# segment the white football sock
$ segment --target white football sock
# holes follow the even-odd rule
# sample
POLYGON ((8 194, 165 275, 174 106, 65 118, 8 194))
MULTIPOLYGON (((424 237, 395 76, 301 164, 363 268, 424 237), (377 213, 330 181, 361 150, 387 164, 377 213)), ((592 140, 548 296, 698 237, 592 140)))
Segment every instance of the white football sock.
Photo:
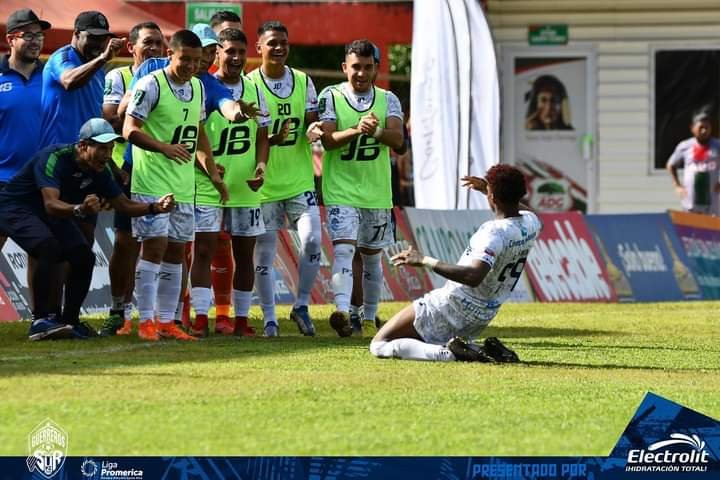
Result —
POLYGON ((210 288, 202 287, 193 287, 191 290, 191 303, 196 312, 197 315, 207 315, 212 301, 212 292, 210 288))
POLYGON ((129 302, 124 304, 124 309, 123 307, 124 312, 123 317, 125 321, 131 320, 132 318, 133 304, 129 302))
POLYGON ((374 321, 378 307, 378 303, 382 293, 383 281, 383 272, 381 260, 383 252, 379 252, 371 255, 361 253, 363 264, 363 275, 362 279, 363 291, 364 320, 374 321))
POLYGON ((264 234, 258 236, 256 241, 255 250, 255 285, 260 301, 265 323, 272 321, 277 323, 275 310, 274 287, 273 262, 277 252, 277 231, 269 231, 264 234))
POLYGON ((337 310, 343 312, 349 312, 353 281, 352 263, 355 250, 355 246, 347 243, 338 243, 333 246, 334 254, 334 260, 332 268, 332 286, 337 310))
POLYGON ((309 305, 311 292, 318 272, 320 268, 321 252, 321 222, 319 213, 316 211, 303 213, 298 220, 297 225, 297 230, 301 244, 299 267, 298 291, 294 307, 305 306, 309 305))
POLYGON ((177 306, 175 312, 174 320, 178 322, 182 320, 183 311, 184 307, 184 302, 185 301, 181 300, 177 302, 177 306))
POLYGON ((252 291, 242 291, 233 289, 232 293, 233 297, 233 303, 235 312, 235 316, 243 317, 247 317, 251 305, 252 297, 252 291))
POLYGON ((135 294, 140 321, 153 320, 158 289, 158 274, 162 265, 140 259, 136 267, 135 286, 135 294))
POLYGON ((182 284, 182 263, 175 264, 163 262, 160 269, 157 294, 157 304, 160 324, 174 323, 175 315, 182 284))
POLYGON ((419 340, 410 338, 402 338, 389 341, 372 341, 370 345, 370 352, 375 356, 381 358, 397 358, 409 360, 428 361, 436 361, 447 362, 456 360, 453 354, 447 347, 438 345, 429 344, 419 340))

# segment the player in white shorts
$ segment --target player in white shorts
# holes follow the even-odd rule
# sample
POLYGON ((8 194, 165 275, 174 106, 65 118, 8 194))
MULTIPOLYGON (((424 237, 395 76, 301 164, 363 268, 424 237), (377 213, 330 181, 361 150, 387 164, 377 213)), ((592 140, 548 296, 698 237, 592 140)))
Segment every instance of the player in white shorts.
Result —
POLYGON ((280 334, 275 309, 273 263, 277 254, 277 231, 285 227, 287 219, 300 238, 298 269, 297 295, 290 316, 304 336, 315 336, 315 328, 308 310, 311 291, 320 266, 321 252, 321 224, 315 191, 311 148, 304 135, 309 125, 317 120, 317 93, 309 75, 285 65, 289 51, 288 30, 281 22, 267 21, 258 28, 257 52, 262 56, 262 65, 247 75, 265 96, 272 122, 269 132, 270 153, 263 186, 260 192, 266 233, 258 237, 255 249, 256 276, 255 281, 264 317, 264 334, 271 338, 280 334))
POLYGON ((232 93, 233 99, 259 106, 260 113, 255 119, 241 123, 230 122, 218 112, 212 112, 205 126, 216 164, 224 173, 224 180, 228 188, 229 198, 223 207, 220 196, 206 175, 196 175, 196 230, 195 257, 192 269, 192 302, 197 314, 191 332, 196 335, 206 336, 208 329, 208 311, 212 301, 210 265, 218 243, 224 215, 225 227, 232 237, 232 249, 236 267, 234 275, 232 296, 235 309, 235 324, 229 323, 218 329, 221 320, 216 320, 216 333, 250 336, 255 334, 246 322, 251 302, 254 279, 253 255, 256 237, 265 231, 260 205, 260 192, 269 150, 267 130, 270 120, 264 97, 257 86, 243 74, 247 53, 247 38, 241 30, 228 28, 219 33, 217 56, 219 69, 215 75, 232 93))
POLYGON ((332 283, 337 311, 330 316, 330 324, 340 336, 350 336, 352 332, 363 333, 358 315, 355 328, 351 328, 350 317, 351 293, 353 289, 353 259, 356 249, 360 251, 362 260, 363 305, 365 318, 374 321, 383 286, 382 249, 394 243, 391 211, 392 197, 390 148, 401 148, 404 141, 402 126, 403 115, 399 101, 393 93, 376 87, 373 83, 376 74, 375 49, 372 43, 365 39, 353 41, 346 46, 342 69, 348 81, 325 88, 319 98, 321 138, 324 147, 322 188, 324 201, 327 206, 328 228, 333 245, 332 283))
POLYGON ((518 356, 494 337, 486 339, 483 346, 463 340, 476 338, 492 320, 519 280, 527 258, 542 228, 542 223, 536 214, 528 210, 520 201, 526 194, 525 178, 517 168, 507 165, 495 165, 489 169, 484 179, 476 177, 463 177, 464 184, 486 194, 491 208, 496 213, 496 219, 484 223, 471 238, 469 245, 456 265, 448 264, 426 256, 411 248, 393 257, 394 265, 424 266, 449 280, 444 287, 431 291, 402 310, 383 326, 371 342, 370 352, 377 357, 432 361, 518 362, 518 356))

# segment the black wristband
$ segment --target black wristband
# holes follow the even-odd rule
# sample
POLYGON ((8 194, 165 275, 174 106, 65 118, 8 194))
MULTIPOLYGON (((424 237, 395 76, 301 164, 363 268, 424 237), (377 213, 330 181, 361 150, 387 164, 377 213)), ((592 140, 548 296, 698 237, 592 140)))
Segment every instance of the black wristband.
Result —
POLYGON ((157 212, 156 207, 156 203, 154 202, 152 202, 148 204, 148 213, 151 215, 155 215, 157 212))

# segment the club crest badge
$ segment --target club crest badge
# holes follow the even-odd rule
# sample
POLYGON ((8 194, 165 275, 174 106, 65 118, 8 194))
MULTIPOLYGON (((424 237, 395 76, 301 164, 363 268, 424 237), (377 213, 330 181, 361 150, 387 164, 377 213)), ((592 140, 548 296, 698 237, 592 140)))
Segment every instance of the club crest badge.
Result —
POLYGON ((30 472, 36 472, 40 474, 48 480, 54 477, 62 468, 66 458, 68 446, 68 436, 66 432, 54 422, 49 419, 45 419, 28 435, 28 445, 29 455, 27 459, 27 466, 30 472))

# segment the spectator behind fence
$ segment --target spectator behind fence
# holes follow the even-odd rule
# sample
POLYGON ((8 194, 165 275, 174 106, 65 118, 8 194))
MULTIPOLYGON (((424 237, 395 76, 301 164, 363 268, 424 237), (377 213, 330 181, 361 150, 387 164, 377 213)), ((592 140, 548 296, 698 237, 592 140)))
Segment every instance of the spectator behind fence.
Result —
POLYGON ((718 192, 720 192, 720 184, 718 180, 718 161, 720 161, 720 140, 711 136, 712 132, 709 112, 705 109, 700 109, 693 115, 690 127, 693 137, 679 143, 670 157, 666 167, 670 175, 677 194, 680 196, 683 209, 690 212, 718 215, 719 211, 718 192), (678 179, 677 171, 680 167, 684 170, 682 182, 678 179))

